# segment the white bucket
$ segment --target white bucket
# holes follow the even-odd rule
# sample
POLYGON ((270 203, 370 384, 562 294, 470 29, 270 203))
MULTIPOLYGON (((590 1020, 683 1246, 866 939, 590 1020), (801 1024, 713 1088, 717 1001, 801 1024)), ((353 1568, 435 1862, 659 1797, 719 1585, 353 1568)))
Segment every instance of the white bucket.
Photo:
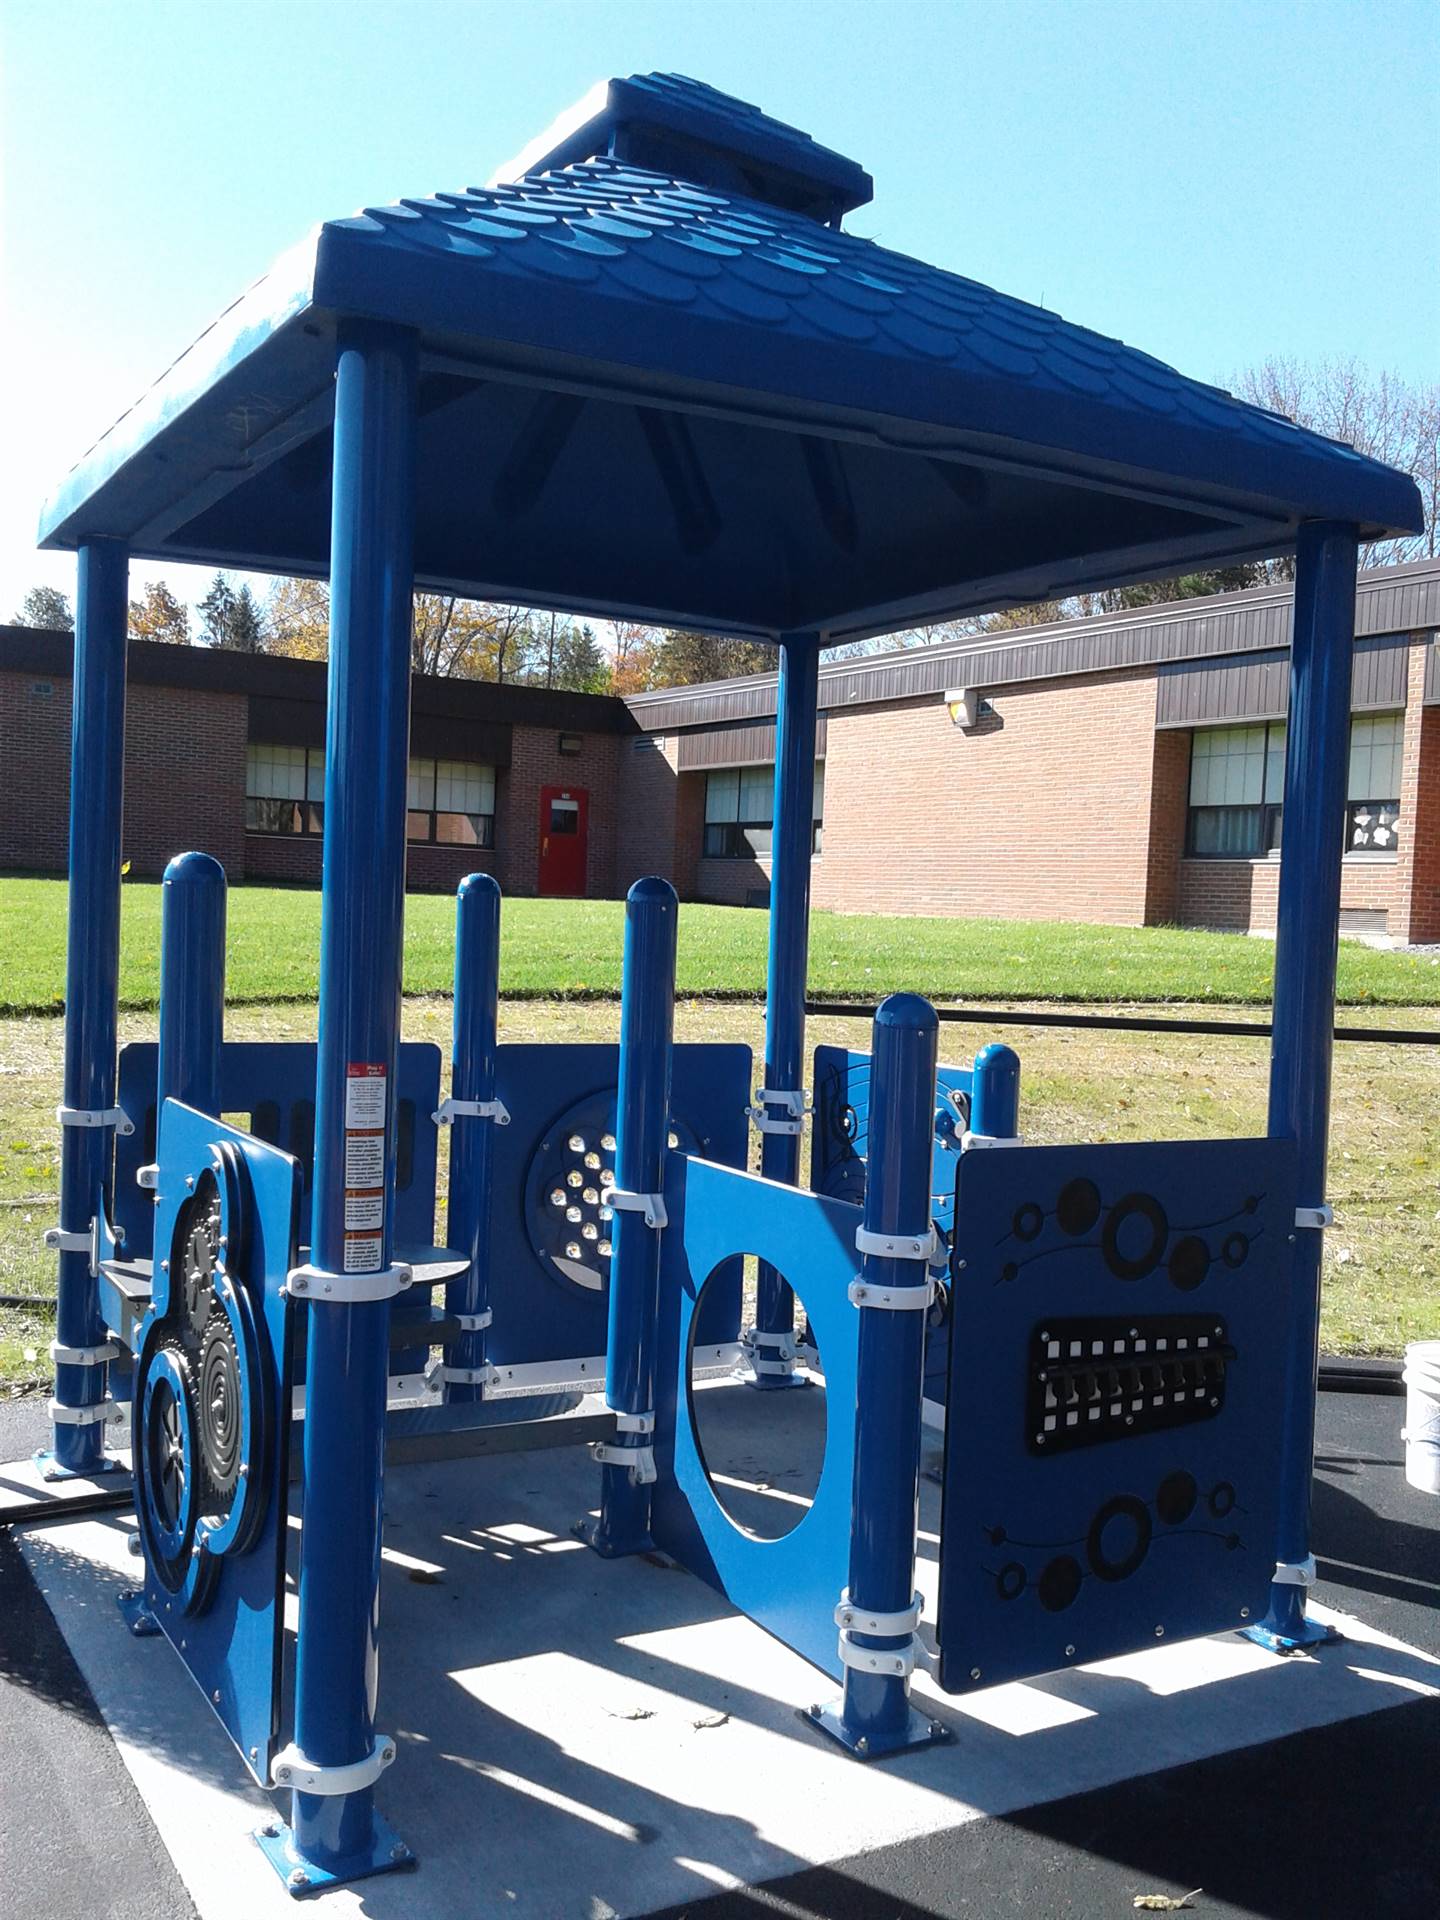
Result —
POLYGON ((1406 1421, 1402 1436, 1405 1442, 1407 1483, 1424 1492, 1440 1495, 1440 1341, 1411 1343, 1406 1349, 1406 1363, 1402 1377, 1407 1390, 1406 1421))

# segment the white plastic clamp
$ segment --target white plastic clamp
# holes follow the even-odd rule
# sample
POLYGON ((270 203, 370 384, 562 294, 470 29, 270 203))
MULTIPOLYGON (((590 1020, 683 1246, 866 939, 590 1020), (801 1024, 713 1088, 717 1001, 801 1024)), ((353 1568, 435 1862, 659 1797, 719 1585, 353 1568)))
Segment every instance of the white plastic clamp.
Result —
POLYGON ((358 1304, 388 1299, 405 1290, 411 1283, 413 1276, 411 1267, 402 1263, 372 1272, 344 1273, 330 1271, 306 1264, 289 1271, 283 1289, 293 1297, 328 1304, 358 1304))
POLYGON ((761 1087, 754 1091, 753 1103, 744 1110, 757 1130, 763 1133, 797 1135, 802 1132, 805 1117, 814 1109, 808 1104, 809 1089, 780 1090, 761 1087), (771 1117, 767 1109, 772 1105, 784 1107, 786 1118, 771 1117))
POLYGON ((53 1340, 49 1348, 49 1354, 52 1364, 88 1367, 103 1364, 118 1356, 120 1349, 116 1341, 106 1341, 94 1346, 84 1347, 72 1347, 53 1340))
POLYGON ((447 1314, 447 1318, 455 1322, 463 1333, 474 1333, 486 1330, 491 1326, 493 1319, 493 1311, 488 1309, 481 1312, 447 1314))
POLYGON ((909 1678, 916 1663, 916 1644, 913 1634, 907 1644, 899 1648, 875 1649, 858 1645, 853 1630, 842 1628, 839 1635, 838 1653, 841 1663, 846 1667, 887 1677, 909 1678))
POLYGON ((51 1251, 93 1253, 94 1247, 93 1229, 85 1231, 68 1231, 56 1226, 45 1230, 43 1237, 43 1245, 51 1251))
POLYGON ((496 1367, 489 1363, 471 1367, 450 1364, 440 1359, 434 1359, 427 1364, 423 1376, 427 1386, 434 1388, 447 1384, 487 1387, 498 1383, 499 1377, 496 1367))
POLYGON ((126 1136, 133 1134, 135 1126, 120 1106, 114 1106, 103 1109, 70 1108, 62 1104, 56 1108, 56 1120, 63 1127, 73 1127, 85 1129, 95 1129, 114 1126, 119 1134, 126 1136))
POLYGON ((862 1225, 855 1229, 855 1244, 857 1253, 897 1259, 931 1261, 937 1250, 937 1235, 932 1223, 921 1234, 889 1233, 868 1229, 862 1225))
POLYGON ((897 1311, 927 1311, 935 1298, 936 1283, 932 1278, 919 1285, 898 1287, 880 1285, 857 1275, 847 1288, 847 1298, 858 1308, 870 1308, 897 1311))
POLYGON ((636 1413, 617 1411, 615 1417, 616 1432, 653 1433, 655 1426, 655 1416, 653 1410, 636 1413))
POLYGON ((962 1152, 984 1149, 1021 1147, 1024 1143, 1022 1136, 995 1136, 975 1133, 968 1130, 962 1135, 960 1144, 962 1152))
POLYGON ((309 1760, 293 1742, 282 1748, 274 1755, 271 1765, 271 1786, 290 1788, 321 1796, 335 1797, 359 1791, 373 1784, 397 1756, 393 1737, 381 1735, 376 1737, 370 1755, 363 1760, 345 1765, 323 1766, 309 1760))
POLYGON ((912 1634, 918 1626, 924 1608, 921 1593, 916 1592, 909 1607, 898 1611, 878 1612, 858 1608, 850 1599, 848 1588, 842 1591, 841 1598, 834 1611, 834 1619, 838 1626, 867 1634, 882 1635, 912 1634))
POLYGON ((1335 1215, 1332 1207, 1326 1202, 1316 1206, 1297 1206, 1295 1212, 1295 1224, 1297 1228, 1326 1229, 1334 1225, 1335 1215))
POLYGON ((755 1376, 790 1376, 798 1355, 798 1343, 794 1334, 749 1328, 742 1342, 742 1350, 755 1376), (766 1350, 773 1354, 773 1358, 761 1357, 766 1350))
POLYGON ((649 1194, 613 1187, 602 1187, 600 1198, 602 1206, 607 1206, 616 1211, 641 1213, 647 1226, 658 1231, 668 1226, 668 1216, 663 1196, 657 1193, 649 1194))
POLYGON ((116 1422, 122 1419, 124 1410, 114 1399, 107 1398, 91 1406, 77 1407, 62 1406, 56 1399, 51 1399, 48 1410, 51 1421, 57 1424, 83 1427, 96 1424, 116 1422))
POLYGON ((648 1485, 656 1482, 657 1476, 652 1446, 624 1447, 606 1441, 592 1443, 592 1456, 598 1463, 630 1468, 635 1485, 648 1485))
POLYGON ((447 1097, 432 1116, 437 1125, 450 1126, 458 1117, 474 1117, 491 1120, 498 1126, 509 1126, 510 1115, 503 1101, 498 1098, 483 1101, 459 1099, 447 1097))
POLYGON ((1272 1584, 1298 1586, 1306 1589, 1314 1584, 1316 1577, 1316 1562, 1312 1553, 1303 1563, 1277 1562, 1272 1579, 1272 1584))
POLYGON ((136 1183, 141 1189, 154 1190, 158 1188, 159 1168, 157 1163, 150 1163, 139 1168, 136 1173, 136 1183))

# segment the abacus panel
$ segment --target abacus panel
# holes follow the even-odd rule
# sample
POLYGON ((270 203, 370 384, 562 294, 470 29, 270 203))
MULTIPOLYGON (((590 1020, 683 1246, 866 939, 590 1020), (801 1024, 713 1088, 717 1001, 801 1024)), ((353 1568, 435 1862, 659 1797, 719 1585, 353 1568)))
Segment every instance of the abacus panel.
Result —
POLYGON ((1239 1625, 1263 1615, 1275 1560, 1276 1480, 1284 1423, 1284 1343, 1291 1293, 1296 1178, 1293 1142, 1246 1140, 1022 1149, 964 1156, 958 1182, 938 1614, 942 1684, 960 1692, 1239 1625))

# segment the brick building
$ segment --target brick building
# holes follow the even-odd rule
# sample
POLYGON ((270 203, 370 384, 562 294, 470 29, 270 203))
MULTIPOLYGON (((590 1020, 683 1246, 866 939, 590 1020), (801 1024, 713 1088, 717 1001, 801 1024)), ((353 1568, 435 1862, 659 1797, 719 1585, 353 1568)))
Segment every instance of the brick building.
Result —
MULTIPOLYGON (((1188 924, 1260 931, 1274 924, 1291 607, 1281 586, 821 665, 814 902, 840 910, 1188 924)), ((413 686, 410 886, 446 890, 474 866, 494 872, 508 893, 618 895, 642 872, 667 874, 684 897, 751 905, 766 898, 776 681, 768 675, 619 699, 417 678, 413 686)), ((136 873, 153 873, 188 845, 215 852, 234 880, 319 880, 325 668, 311 663, 133 643, 127 724, 126 852, 136 873)), ((1360 575, 1341 924, 1404 941, 1440 941, 1440 562, 1421 562, 1360 575)), ((0 867, 55 871, 65 867, 70 636, 0 628, 0 867)))

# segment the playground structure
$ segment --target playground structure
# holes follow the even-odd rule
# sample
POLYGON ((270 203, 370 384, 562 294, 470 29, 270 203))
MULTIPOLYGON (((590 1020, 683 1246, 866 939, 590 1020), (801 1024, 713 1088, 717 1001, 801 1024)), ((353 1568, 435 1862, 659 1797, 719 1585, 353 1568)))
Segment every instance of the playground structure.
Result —
POLYGON ((292 1796, 260 1841, 297 1894, 411 1861, 374 1806, 396 1743, 374 1725, 386 1412, 429 1370, 437 1429, 538 1412, 601 1374, 615 1429, 599 1445, 598 1552, 665 1551, 841 1684, 816 1724, 862 1759, 944 1735, 908 1698, 918 1654, 914 1508, 925 1402, 944 1412, 939 1681, 953 1693, 1220 1628, 1244 1627, 1279 1650, 1311 1643, 1308 1508, 1355 564, 1359 540, 1419 524, 1409 480, 1082 329, 841 231, 871 185, 858 165, 692 81, 616 80, 504 186, 407 202, 327 225, 239 303, 94 450, 46 511, 44 540, 79 552, 55 1426, 48 1472, 87 1479, 110 1469, 103 1435, 127 1361, 143 1582, 130 1625, 168 1637, 261 1784, 292 1796), (817 664, 824 645, 980 608, 1288 551, 1297 571, 1267 1139, 1025 1148, 1015 1055, 992 1046, 965 1070, 939 1067, 934 1010, 909 993, 880 1005, 869 1054, 817 1050, 809 1191, 799 1185, 807 1112, 804 1017, 817 664), (399 1042, 411 591, 416 586, 764 638, 780 658, 765 1060, 757 1092, 745 1049, 672 1045, 677 900, 660 880, 630 889, 619 1049, 499 1043, 499 891, 477 874, 459 892, 451 1094, 442 1102, 438 1051, 399 1042), (159 1044, 115 1057, 127 566, 131 554, 330 576, 332 595, 319 1038, 314 1048, 224 1041, 224 874, 202 853, 177 859, 165 880, 159 1044), (828 1427, 814 1500, 784 1537, 760 1540, 725 1515, 695 1417, 701 1394, 785 1395, 823 1376, 828 1427), (287 1522, 302 1519, 293 1676, 284 1628, 287 1522), (439 1129, 452 1139, 444 1242, 435 1243, 439 1129), (756 1260, 753 1327, 745 1326, 743 1255, 756 1260))

